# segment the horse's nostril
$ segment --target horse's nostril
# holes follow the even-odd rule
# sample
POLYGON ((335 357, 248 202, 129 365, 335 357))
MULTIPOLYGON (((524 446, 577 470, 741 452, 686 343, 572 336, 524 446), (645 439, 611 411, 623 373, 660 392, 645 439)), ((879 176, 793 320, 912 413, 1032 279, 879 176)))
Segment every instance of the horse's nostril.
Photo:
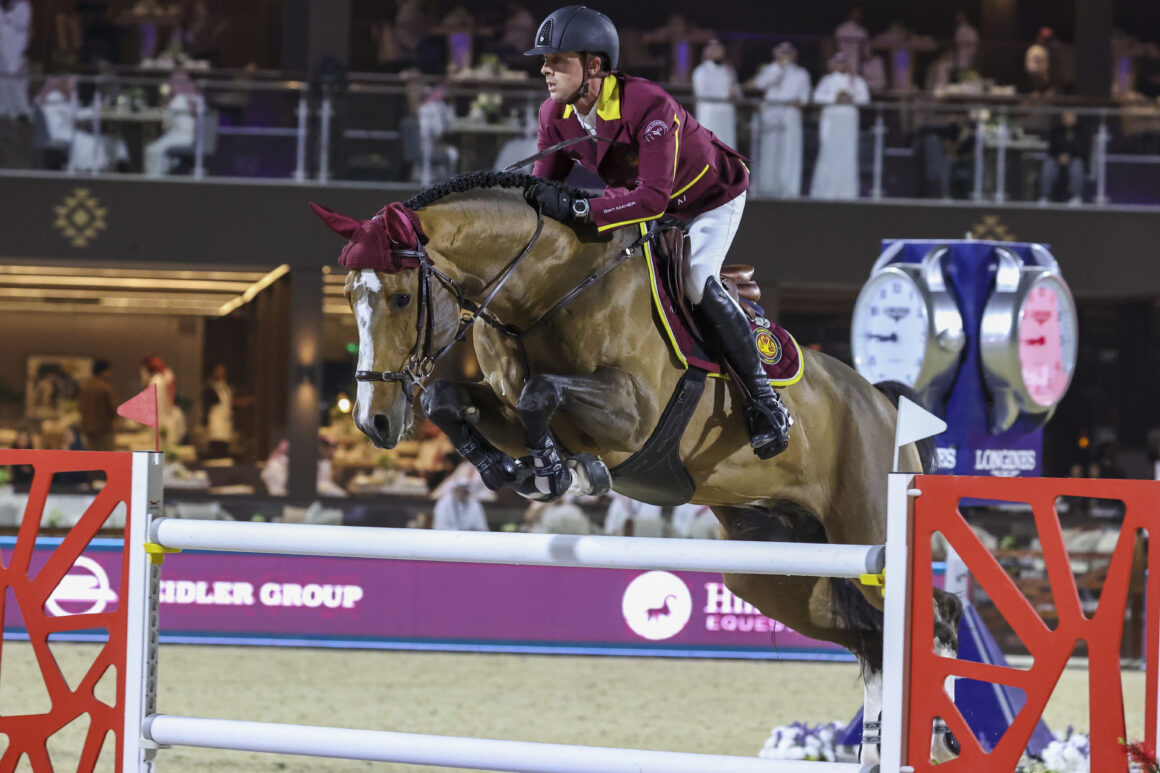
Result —
POLYGON ((375 414, 373 417, 373 426, 377 434, 381 437, 385 437, 388 435, 389 427, 389 420, 385 414, 375 414))

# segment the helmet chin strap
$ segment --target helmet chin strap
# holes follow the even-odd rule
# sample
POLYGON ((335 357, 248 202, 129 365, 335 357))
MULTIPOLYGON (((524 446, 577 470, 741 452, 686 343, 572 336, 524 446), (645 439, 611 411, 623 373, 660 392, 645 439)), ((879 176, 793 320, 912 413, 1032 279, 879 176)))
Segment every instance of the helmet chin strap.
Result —
POLYGON ((590 55, 584 52, 581 56, 583 80, 580 86, 568 97, 564 100, 564 104, 573 105, 587 96, 589 91, 588 87, 590 78, 587 72, 587 67, 590 61, 590 55))

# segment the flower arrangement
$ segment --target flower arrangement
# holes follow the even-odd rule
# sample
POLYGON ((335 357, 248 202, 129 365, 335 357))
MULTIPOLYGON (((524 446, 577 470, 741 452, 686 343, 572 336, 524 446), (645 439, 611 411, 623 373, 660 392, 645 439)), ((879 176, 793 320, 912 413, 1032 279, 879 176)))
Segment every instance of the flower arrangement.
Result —
POLYGON ((1090 741, 1087 735, 1075 732, 1070 725, 1065 733, 1056 733, 1056 738, 1042 752, 1042 760, 1027 769, 1034 773, 1090 773, 1090 741))
POLYGON ((825 761, 837 761, 837 750, 835 742, 839 733, 844 727, 843 723, 835 721, 828 724, 820 724, 812 727, 804 723, 796 723, 786 726, 775 727, 758 755, 759 758, 768 759, 825 761))
POLYGON ((481 92, 474 100, 469 108, 468 119, 480 121, 493 121, 499 114, 503 99, 501 94, 494 92, 481 92))

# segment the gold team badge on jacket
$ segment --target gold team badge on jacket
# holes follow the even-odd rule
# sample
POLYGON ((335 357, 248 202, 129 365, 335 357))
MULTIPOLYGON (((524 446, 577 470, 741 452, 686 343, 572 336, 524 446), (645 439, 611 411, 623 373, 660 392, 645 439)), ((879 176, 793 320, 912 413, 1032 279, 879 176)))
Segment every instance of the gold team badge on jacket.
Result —
POLYGON ((756 327, 753 332, 755 338, 755 342, 761 358, 766 364, 775 365, 780 361, 782 356, 782 347, 777 339, 767 327, 756 327))

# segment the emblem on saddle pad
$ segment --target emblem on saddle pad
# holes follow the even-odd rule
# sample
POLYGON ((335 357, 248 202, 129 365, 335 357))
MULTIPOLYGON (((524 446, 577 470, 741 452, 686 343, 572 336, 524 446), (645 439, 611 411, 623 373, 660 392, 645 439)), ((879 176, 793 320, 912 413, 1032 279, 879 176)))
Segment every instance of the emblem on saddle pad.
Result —
POLYGON ((782 347, 777 339, 768 327, 758 326, 753 330, 756 346, 763 362, 772 365, 778 364, 782 357, 782 347))

